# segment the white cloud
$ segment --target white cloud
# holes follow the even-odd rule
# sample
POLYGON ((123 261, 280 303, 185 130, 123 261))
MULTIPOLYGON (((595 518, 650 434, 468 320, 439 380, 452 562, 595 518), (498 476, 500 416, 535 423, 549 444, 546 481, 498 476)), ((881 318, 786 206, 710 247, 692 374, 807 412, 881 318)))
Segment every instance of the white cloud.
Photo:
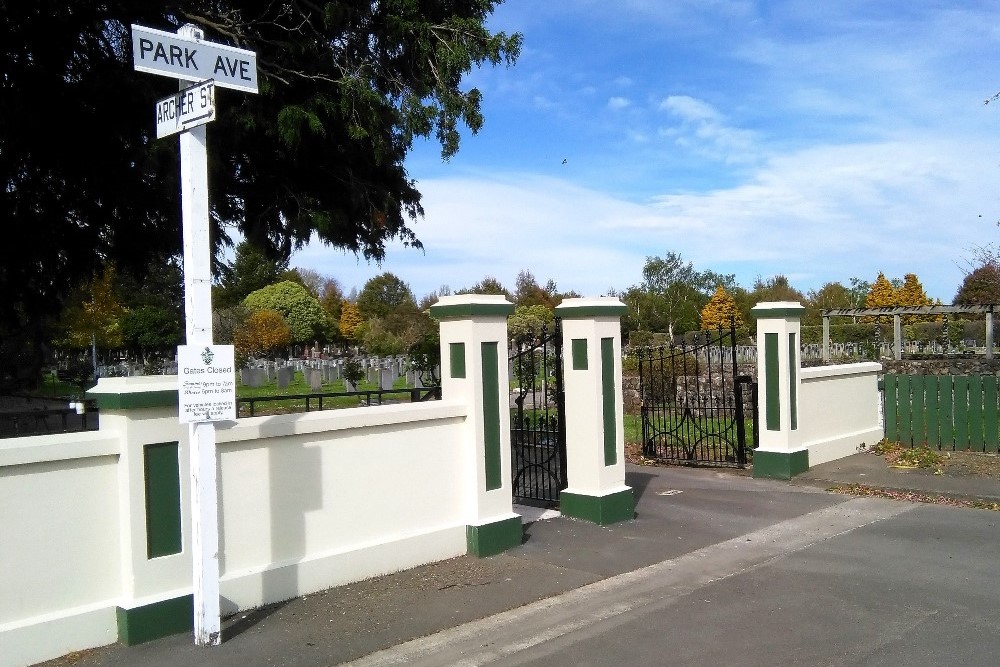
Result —
POLYGON ((645 203, 632 202, 563 180, 528 174, 514 174, 435 179, 419 183, 428 217, 414 227, 427 252, 392 248, 383 268, 358 264, 352 258, 313 246, 296 256, 292 264, 315 269, 358 287, 382 270, 392 271, 411 284, 418 297, 446 284, 454 288, 470 286, 489 274, 510 287, 520 269, 530 269, 541 282, 552 277, 561 288, 592 296, 640 282, 644 257, 676 250, 700 267, 737 275, 738 282, 749 288, 756 276, 789 275, 803 291, 855 276, 871 279, 881 270, 892 277, 915 271, 931 296, 950 302, 963 276, 958 266, 974 245, 990 241, 996 232, 978 213, 998 208, 996 159, 973 144, 954 144, 915 136, 911 142, 820 146, 772 158, 745 181, 728 188, 666 194, 645 203))
POLYGON ((623 97, 619 97, 611 97, 608 101, 608 108, 614 111, 625 109, 631 105, 631 101, 627 98, 623 97))
POLYGON ((679 120, 681 124, 659 129, 660 136, 670 139, 679 147, 689 150, 701 156, 730 163, 741 163, 755 160, 757 156, 755 132, 731 126, 727 124, 723 115, 707 102, 688 96, 669 96, 660 103, 659 108, 679 120))

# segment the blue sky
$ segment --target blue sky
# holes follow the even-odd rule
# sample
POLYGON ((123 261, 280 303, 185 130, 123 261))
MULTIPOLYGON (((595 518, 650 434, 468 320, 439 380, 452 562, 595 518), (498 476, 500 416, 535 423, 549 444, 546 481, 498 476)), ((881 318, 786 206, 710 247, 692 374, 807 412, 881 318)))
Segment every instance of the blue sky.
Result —
POLYGON ((477 136, 466 135, 460 153, 445 164, 433 142, 420 143, 406 164, 424 197, 425 218, 413 226, 426 252, 392 246, 381 267, 314 243, 298 252, 290 263, 338 279, 347 291, 385 270, 408 282, 418 298, 444 285, 457 290, 492 275, 511 289, 521 268, 589 297, 638 284, 646 256, 677 252, 700 268, 733 275, 749 289, 756 278, 784 274, 803 292, 855 276, 873 281, 880 270, 891 278, 915 271, 930 296, 950 304, 975 248, 1000 238, 1000 102, 983 103, 1000 90, 1000 2, 919 2, 663 0, 506 0, 490 20, 491 29, 523 32, 524 48, 515 67, 474 71, 466 83, 483 91, 486 123, 477 136))

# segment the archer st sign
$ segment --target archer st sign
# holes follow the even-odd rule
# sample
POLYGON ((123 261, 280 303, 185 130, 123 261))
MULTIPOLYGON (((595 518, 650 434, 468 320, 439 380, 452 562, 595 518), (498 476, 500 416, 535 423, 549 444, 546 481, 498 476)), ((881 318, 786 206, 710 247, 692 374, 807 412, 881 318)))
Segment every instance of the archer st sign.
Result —
POLYGON ((249 92, 258 93, 256 59, 256 52, 201 40, 181 37, 177 34, 136 25, 131 25, 134 70, 152 73, 179 79, 198 82, 213 79, 216 86, 249 92))

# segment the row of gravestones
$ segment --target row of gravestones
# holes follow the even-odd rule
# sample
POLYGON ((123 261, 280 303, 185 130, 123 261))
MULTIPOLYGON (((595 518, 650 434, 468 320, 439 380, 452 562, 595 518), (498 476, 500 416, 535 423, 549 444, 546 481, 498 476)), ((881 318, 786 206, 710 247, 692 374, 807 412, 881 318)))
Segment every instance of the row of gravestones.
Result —
MULTIPOLYGON (((286 389, 293 380, 295 372, 301 372, 311 391, 321 391, 324 384, 332 383, 343 379, 346 390, 350 392, 357 391, 357 387, 343 376, 343 360, 332 360, 309 361, 295 360, 286 363, 282 360, 263 362, 240 369, 240 381, 244 386, 259 387, 275 378, 278 389, 286 389)), ((417 388, 423 388, 419 373, 406 368, 405 357, 385 359, 372 358, 359 360, 370 384, 377 384, 381 390, 391 389, 398 378, 405 375, 407 385, 417 388)))

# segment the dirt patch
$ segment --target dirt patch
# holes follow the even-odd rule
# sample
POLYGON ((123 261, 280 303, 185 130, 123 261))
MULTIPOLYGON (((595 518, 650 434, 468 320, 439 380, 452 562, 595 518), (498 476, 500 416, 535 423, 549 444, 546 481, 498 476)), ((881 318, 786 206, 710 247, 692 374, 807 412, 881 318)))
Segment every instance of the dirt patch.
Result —
POLYGON ((996 479, 1000 479, 1000 455, 992 453, 961 451, 954 452, 941 452, 942 460, 940 466, 941 474, 964 477, 982 477, 996 479))

